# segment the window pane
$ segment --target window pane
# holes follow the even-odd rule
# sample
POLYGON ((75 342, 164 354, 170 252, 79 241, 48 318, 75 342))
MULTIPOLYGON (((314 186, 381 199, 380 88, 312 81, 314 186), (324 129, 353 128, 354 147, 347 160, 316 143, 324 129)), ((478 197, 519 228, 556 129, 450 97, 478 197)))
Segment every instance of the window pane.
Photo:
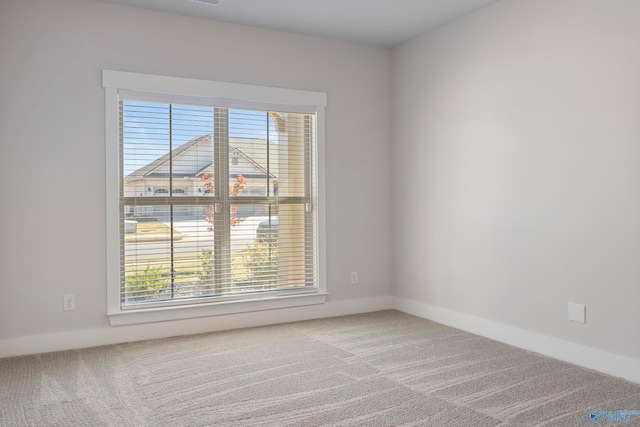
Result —
MULTIPOLYGON (((314 284, 315 271, 313 264, 314 257, 313 230, 313 215, 305 210, 305 204, 280 204, 278 208, 277 241, 278 251, 278 287, 283 289, 301 286, 310 286, 314 284)), ((273 240, 273 234, 269 235, 273 240)), ((268 242, 267 238, 263 239, 268 242)))
POLYGON ((268 160, 268 130, 269 116, 267 112, 247 110, 231 109, 229 113, 229 182, 230 188, 229 193, 231 197, 246 196, 255 196, 264 197, 268 195, 267 190, 269 183, 273 178, 269 171, 270 167, 268 160))
POLYGON ((289 205, 256 205, 242 205, 245 210, 251 210, 256 214, 242 218, 237 225, 231 228, 231 283, 227 287, 239 292, 258 291, 303 287, 313 284, 313 271, 312 258, 313 252, 312 235, 306 231, 309 227, 310 219, 305 212, 304 205, 299 204, 289 205))
POLYGON ((139 197, 165 195, 169 190, 168 169, 158 164, 159 168, 154 167, 154 162, 166 156, 170 149, 170 137, 169 120, 170 112, 168 104, 126 100, 121 102, 122 138, 122 169, 124 185, 124 197, 139 197), (144 178, 149 175, 154 176, 154 180, 149 182, 144 178))
POLYGON ((310 115, 300 114, 244 110, 229 110, 229 175, 231 196, 254 196, 258 197, 271 196, 301 197, 309 194, 310 145, 312 119, 310 115), (246 180, 242 194, 237 191, 237 186, 242 185, 239 180, 246 180))
POLYGON ((170 299, 199 297, 216 294, 213 284, 213 233, 208 222, 203 219, 204 206, 173 206, 173 221, 170 206, 125 206, 123 227, 124 237, 124 258, 122 274, 125 285, 122 301, 125 303, 159 301, 170 299))
POLYGON ((124 176, 123 195, 127 197, 156 197, 205 196, 214 194, 212 182, 208 182, 207 178, 214 175, 213 108, 209 107, 191 106, 130 100, 122 100, 122 172, 124 176))
POLYGON ((274 176, 271 189, 275 195, 282 197, 302 197, 309 194, 309 182, 308 173, 310 165, 309 148, 311 134, 310 121, 310 116, 302 114, 284 113, 271 112, 272 124, 277 131, 278 136, 277 140, 270 140, 269 149, 269 163, 274 176))
POLYGON ((214 165, 214 113, 212 107, 171 104, 171 115, 172 147, 171 160, 172 192, 173 197, 186 196, 193 196, 214 195, 214 188, 212 178, 215 174, 214 165))

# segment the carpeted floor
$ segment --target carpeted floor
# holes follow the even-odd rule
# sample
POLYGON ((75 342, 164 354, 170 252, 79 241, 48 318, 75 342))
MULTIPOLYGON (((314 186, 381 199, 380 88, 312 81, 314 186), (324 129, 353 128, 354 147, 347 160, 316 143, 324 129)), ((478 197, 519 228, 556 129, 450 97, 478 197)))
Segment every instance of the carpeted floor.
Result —
MULTIPOLYGON (((561 362, 396 311, 374 313, 264 327, 15 358, 0 359, 0 426, 423 426, 589 426, 591 411, 640 410, 640 385, 561 362)), ((640 414, 631 414, 628 421, 605 421, 596 425, 640 425, 640 414)), ((597 412, 595 422, 605 415, 597 412)))

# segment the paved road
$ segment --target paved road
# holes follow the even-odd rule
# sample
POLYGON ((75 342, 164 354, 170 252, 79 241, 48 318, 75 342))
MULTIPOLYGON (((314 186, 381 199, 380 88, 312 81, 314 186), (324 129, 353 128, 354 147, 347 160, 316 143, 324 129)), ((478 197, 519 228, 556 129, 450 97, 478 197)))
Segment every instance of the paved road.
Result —
MULTIPOLYGON (((208 230, 210 224, 202 219, 182 219, 173 223, 174 229, 185 237, 174 242, 174 253, 177 258, 190 257, 197 259, 203 249, 212 248, 213 244, 213 233, 208 230)), ((168 259, 171 248, 169 240, 156 241, 125 244, 125 258, 136 257, 140 260, 150 261, 162 259, 168 259)), ((256 230, 260 222, 269 219, 265 215, 247 218, 237 226, 233 226, 231 230, 231 247, 232 253, 245 250, 254 243, 256 236, 256 230)))

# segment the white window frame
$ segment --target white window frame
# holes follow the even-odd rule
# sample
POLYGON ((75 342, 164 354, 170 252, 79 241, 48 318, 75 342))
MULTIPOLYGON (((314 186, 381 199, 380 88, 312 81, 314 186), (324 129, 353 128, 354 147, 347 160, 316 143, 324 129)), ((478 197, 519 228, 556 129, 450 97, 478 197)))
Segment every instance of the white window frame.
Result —
POLYGON ((176 77, 107 70, 102 71, 102 83, 105 93, 106 137, 106 235, 107 265, 107 315, 112 326, 173 320, 313 305, 325 303, 328 295, 326 285, 325 203, 325 181, 324 110, 326 106, 326 93, 176 77), (227 100, 234 105, 244 102, 257 103, 275 107, 303 109, 316 115, 316 131, 317 205, 316 240, 317 260, 317 291, 313 293, 227 301, 186 305, 123 310, 121 306, 119 213, 120 195, 118 106, 119 93, 141 92, 154 94, 215 99, 223 103, 227 100))

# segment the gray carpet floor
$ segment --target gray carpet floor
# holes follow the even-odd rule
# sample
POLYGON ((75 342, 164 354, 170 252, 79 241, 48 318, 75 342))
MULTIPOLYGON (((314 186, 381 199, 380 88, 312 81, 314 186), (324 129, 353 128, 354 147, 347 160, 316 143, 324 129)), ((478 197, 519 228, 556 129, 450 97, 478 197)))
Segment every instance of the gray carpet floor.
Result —
POLYGON ((629 415, 629 421, 591 422, 590 413, 597 408, 605 411, 640 410, 640 385, 568 364, 396 311, 381 312, 215 333, 28 356, 0 359, 0 426, 418 426, 537 426, 640 425, 640 415, 629 415))

